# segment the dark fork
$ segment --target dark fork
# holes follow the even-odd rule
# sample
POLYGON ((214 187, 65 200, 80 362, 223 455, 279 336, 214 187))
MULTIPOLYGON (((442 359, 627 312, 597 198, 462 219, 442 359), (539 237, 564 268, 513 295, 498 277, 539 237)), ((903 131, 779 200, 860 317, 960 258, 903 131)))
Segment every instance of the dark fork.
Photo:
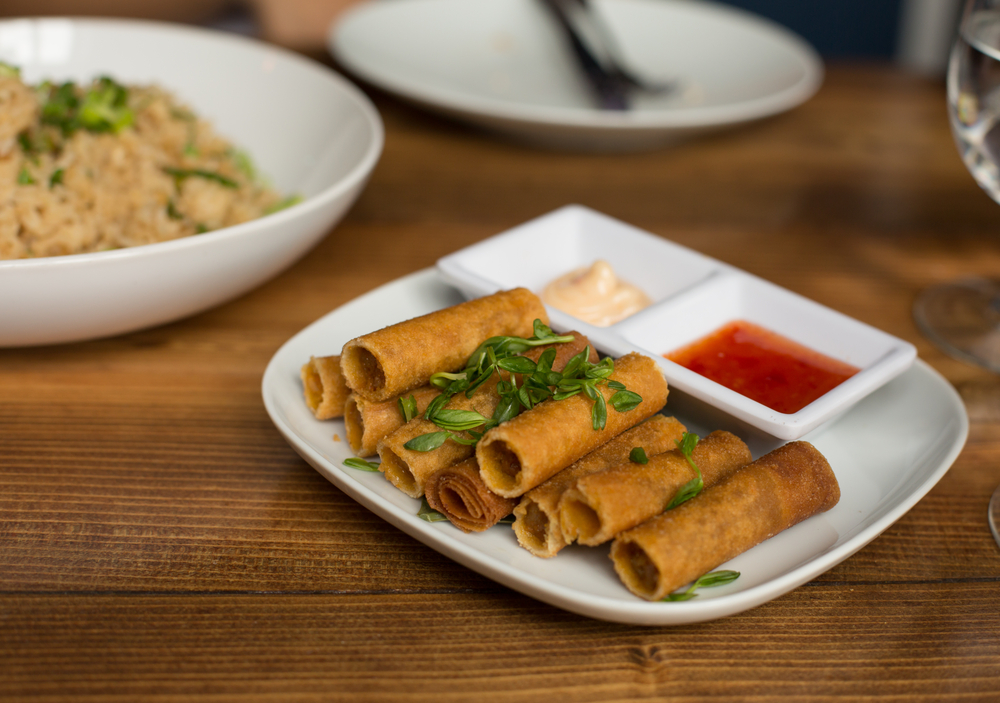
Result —
POLYGON ((662 94, 675 88, 675 82, 657 83, 642 79, 624 65, 611 32, 607 29, 598 13, 594 12, 586 0, 540 0, 544 5, 549 8, 565 33, 575 57, 596 95, 600 108, 607 110, 628 110, 630 94, 636 90, 653 94, 662 94))

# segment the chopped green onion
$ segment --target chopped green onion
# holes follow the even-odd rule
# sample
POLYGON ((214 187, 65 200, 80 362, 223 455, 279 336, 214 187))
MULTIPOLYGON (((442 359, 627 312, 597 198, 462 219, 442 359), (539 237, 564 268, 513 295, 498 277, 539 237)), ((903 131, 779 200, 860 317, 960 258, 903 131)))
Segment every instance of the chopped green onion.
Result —
POLYGON ((238 183, 227 177, 215 172, 199 169, 185 169, 166 166, 161 169, 173 177, 178 184, 185 179, 191 177, 196 177, 215 182, 227 188, 238 188, 238 183))

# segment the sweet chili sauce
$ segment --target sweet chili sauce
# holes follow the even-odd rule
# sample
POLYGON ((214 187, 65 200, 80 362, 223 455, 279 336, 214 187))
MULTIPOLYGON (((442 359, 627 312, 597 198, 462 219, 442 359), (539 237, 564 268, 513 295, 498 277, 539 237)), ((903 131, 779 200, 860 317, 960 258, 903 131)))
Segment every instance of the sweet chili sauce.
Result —
POLYGON ((858 372, 859 369, 810 349, 769 330, 742 320, 729 323, 689 345, 663 355, 668 359, 781 413, 793 413, 803 408, 858 372))

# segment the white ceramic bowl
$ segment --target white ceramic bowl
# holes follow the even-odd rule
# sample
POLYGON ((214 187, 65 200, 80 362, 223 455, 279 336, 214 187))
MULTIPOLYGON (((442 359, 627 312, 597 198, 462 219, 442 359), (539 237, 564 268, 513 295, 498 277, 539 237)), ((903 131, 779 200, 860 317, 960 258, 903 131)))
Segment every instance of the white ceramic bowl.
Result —
POLYGON ((361 91, 331 69, 282 49, 234 35, 160 23, 115 20, 23 19, 0 22, 0 60, 20 66, 29 84, 45 79, 86 81, 105 73, 124 83, 158 83, 215 125, 216 130, 251 155, 258 169, 281 192, 302 195, 301 204, 251 222, 179 240, 105 252, 0 262, 0 346, 21 346, 68 342, 115 335, 179 319, 239 296, 285 269, 327 235, 358 196, 382 152, 383 129, 379 114, 361 91))
POLYGON ((604 258, 621 278, 641 287, 654 301, 651 306, 609 327, 596 327, 547 305, 552 325, 559 330, 578 329, 603 351, 616 357, 636 349, 657 360, 670 386, 781 440, 798 439, 837 416, 910 367, 917 355, 914 346, 907 342, 738 269, 584 207, 568 206, 438 260, 437 268, 442 277, 471 298, 520 285, 540 293, 548 282, 561 275, 604 258), (859 368, 859 372, 795 413, 781 413, 664 358, 664 354, 690 344, 729 322, 738 320, 751 322, 837 360, 859 368))

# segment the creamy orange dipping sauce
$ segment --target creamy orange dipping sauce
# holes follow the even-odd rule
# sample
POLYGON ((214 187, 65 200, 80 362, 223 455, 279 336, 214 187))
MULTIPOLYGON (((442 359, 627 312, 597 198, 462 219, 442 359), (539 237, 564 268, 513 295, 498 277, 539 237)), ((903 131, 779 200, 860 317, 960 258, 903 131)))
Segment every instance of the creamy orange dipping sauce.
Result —
POLYGON ((541 294, 544 302, 566 313, 596 326, 607 327, 651 305, 651 299, 639 288, 618 278, 607 261, 599 260, 590 266, 575 270, 549 283, 541 294))
POLYGON ((783 414, 797 412, 858 372, 857 368, 822 354, 764 328, 745 321, 733 321, 692 344, 664 355, 668 359, 783 414))

